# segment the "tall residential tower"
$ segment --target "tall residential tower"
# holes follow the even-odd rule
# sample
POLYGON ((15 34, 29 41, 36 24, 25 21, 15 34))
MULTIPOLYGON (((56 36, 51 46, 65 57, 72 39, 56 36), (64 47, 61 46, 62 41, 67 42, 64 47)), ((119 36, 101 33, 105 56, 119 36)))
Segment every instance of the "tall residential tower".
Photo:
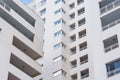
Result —
POLYGON ((120 51, 119 47, 120 43, 120 14, 120 0, 33 0, 33 1, 29 6, 38 14, 42 17, 45 22, 44 53, 43 61, 40 62, 43 64, 43 71, 42 75, 37 78, 40 78, 44 80, 119 80, 120 78, 120 51))
POLYGON ((43 31, 44 33, 43 23, 42 19, 32 11, 19 0, 0 0, 0 54, 1 52, 0 61, 1 65, 0 66, 0 80, 33 80, 34 78, 35 77, 41 74, 41 68, 40 64, 37 63, 36 60, 42 57, 43 39, 43 31))

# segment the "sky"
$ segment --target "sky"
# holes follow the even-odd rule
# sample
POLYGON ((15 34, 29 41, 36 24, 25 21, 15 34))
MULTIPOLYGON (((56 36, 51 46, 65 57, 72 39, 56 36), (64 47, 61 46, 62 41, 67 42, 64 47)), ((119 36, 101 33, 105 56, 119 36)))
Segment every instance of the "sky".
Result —
POLYGON ((27 4, 33 0, 22 0, 23 2, 23 3, 27 4))

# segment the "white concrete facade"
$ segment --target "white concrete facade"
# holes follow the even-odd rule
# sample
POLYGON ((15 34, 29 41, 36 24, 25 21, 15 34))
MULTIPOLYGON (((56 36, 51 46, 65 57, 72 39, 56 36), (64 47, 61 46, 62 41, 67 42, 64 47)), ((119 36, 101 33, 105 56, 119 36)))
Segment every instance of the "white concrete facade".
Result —
POLYGON ((38 14, 45 20, 45 34, 44 41, 45 39, 44 50, 44 54, 43 61, 41 61, 41 64, 43 64, 43 71, 42 75, 37 77, 36 79, 51 80, 119 80, 120 74, 119 75, 120 69, 120 62, 119 64, 120 58, 119 42, 120 36, 119 18, 120 8, 120 0, 68 0, 34 0, 29 6, 38 14), (62 33, 58 32, 62 30, 62 33))
POLYGON ((42 57, 43 43, 43 37, 44 33, 43 20, 31 10, 19 0, 0 0, 0 45, 1 43, 0 48, 1 53, 0 60, 1 65, 0 70, 1 71, 0 80, 33 80, 34 78, 35 77, 41 74, 41 68, 40 64, 37 63, 36 60, 42 57))

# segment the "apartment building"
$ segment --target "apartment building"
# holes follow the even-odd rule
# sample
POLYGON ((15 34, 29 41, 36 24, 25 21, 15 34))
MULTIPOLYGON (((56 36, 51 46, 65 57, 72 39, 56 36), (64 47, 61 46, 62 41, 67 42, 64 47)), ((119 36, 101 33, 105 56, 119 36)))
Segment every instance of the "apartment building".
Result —
POLYGON ((36 62, 36 60, 42 57, 43 39, 44 30, 43 25, 43 20, 31 10, 26 6, 19 0, 0 0, 0 53, 1 51, 0 61, 1 65, 0 66, 0 80, 34 80, 34 76, 35 77, 41 74, 41 68, 40 64, 36 62))
POLYGON ((120 11, 120 0, 35 0, 28 6, 31 7, 38 14, 42 17, 45 22, 45 29, 44 54, 43 61, 40 62, 43 64, 43 73, 38 77, 35 79, 46 80, 120 80, 120 49, 119 50, 120 40, 120 23, 119 17, 120 11))

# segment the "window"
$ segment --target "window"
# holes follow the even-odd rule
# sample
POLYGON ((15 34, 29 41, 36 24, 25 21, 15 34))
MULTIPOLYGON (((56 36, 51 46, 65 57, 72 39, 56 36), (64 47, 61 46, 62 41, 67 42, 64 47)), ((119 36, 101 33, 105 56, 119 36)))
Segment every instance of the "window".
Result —
POLYGON ((62 60, 63 60, 65 63, 66 59, 64 56, 60 55, 61 56, 57 56, 57 57, 53 59, 53 62, 56 62, 62 60))
POLYGON ((75 23, 74 23, 70 25, 70 30, 74 30, 75 28, 75 23))
POLYGON ((104 40, 103 40, 105 52, 107 52, 116 48, 120 45, 118 45, 118 40, 117 35, 115 35, 111 37, 104 40))
POLYGON ((46 4, 46 0, 42 0, 41 2, 41 6, 45 5, 46 4))
POLYGON ((59 12, 63 12, 65 15, 65 11, 61 8, 57 10, 56 9, 55 14, 61 13, 59 12))
POLYGON ((85 8, 80 9, 78 11, 78 15, 80 15, 84 13, 85 12, 85 8))
POLYGON ((60 19, 56 21, 55 24, 56 25, 60 24, 61 23, 62 23, 61 19, 60 19))
POLYGON ((82 31, 78 33, 80 39, 81 38, 83 37, 86 36, 86 30, 87 29, 83 30, 82 31))
POLYGON ((56 4, 60 3, 61 2, 65 3, 65 1, 63 0, 56 0, 55 3, 56 4))
POLYGON ((53 46, 55 47, 53 48, 58 49, 60 46, 61 48, 61 45, 63 44, 59 43, 53 46))
POLYGON ((79 5, 85 1, 83 0, 77 0, 77 4, 79 5))
POLYGON ((46 9, 44 9, 40 11, 40 15, 44 15, 46 13, 46 9))
POLYGON ((74 35, 70 36, 71 43, 72 42, 76 41, 76 35, 74 35))
POLYGON ((20 79, 16 76, 9 72, 8 73, 8 79, 6 80, 14 80, 12 79, 17 80, 22 80, 20 79))
POLYGON ((82 19, 78 21, 78 25, 79 27, 85 24, 85 18, 82 19))
POLYGON ((74 73, 76 74, 71 75, 71 80, 77 80, 77 73, 74 73))
POLYGON ((69 5, 70 9, 73 9, 75 6, 75 4, 73 3, 69 5))
POLYGON ((77 67, 77 60, 74 60, 70 62, 71 66, 71 68, 73 68, 77 67))
POLYGON ((83 55, 85 56, 80 57, 80 64, 84 64, 84 63, 88 62, 88 55, 83 55))
POLYGON ((55 14, 57 14, 61 12, 61 8, 57 10, 56 9, 55 14))
POLYGON ((87 42, 84 42, 79 45, 80 51, 81 51, 87 48, 87 42))
POLYGON ((57 36, 64 35, 65 37, 66 33, 63 31, 61 30, 59 31, 55 33, 54 32, 54 37, 59 37, 57 36))
POLYGON ((71 13, 73 14, 70 14, 70 19, 74 19, 75 17, 75 13, 71 13))
POLYGON ((101 14, 102 14, 115 8, 119 6, 120 4, 120 0, 103 0, 99 2, 99 5, 101 14))
POLYGON ((55 77, 59 75, 61 75, 66 76, 66 72, 65 71, 61 69, 62 70, 59 70, 53 73, 53 77, 55 77))
POLYGON ((89 69, 86 69, 80 72, 81 74, 81 79, 83 79, 89 77, 89 69))
POLYGON ((71 55, 75 54, 76 52, 76 47, 74 47, 70 49, 71 53, 71 55))
POLYGON ((119 73, 120 73, 120 59, 116 59, 118 60, 115 60, 106 64, 107 72, 107 76, 110 77, 119 73))
POLYGON ((45 20, 47 19, 43 18, 44 23, 47 21, 45 20))
POLYGON ((10 11, 10 7, 2 0, 0 0, 0 5, 4 7, 7 11, 10 11))
POLYGON ((63 47, 65 50, 66 46, 64 43, 61 42, 55 45, 54 46, 55 49, 59 49, 57 48, 63 47))
POLYGON ((61 30, 59 31, 55 33, 54 32, 54 37, 58 37, 58 36, 62 35, 62 31, 61 30))
POLYGON ((63 23, 65 24, 66 22, 62 19, 60 19, 54 22, 56 23, 53 24, 57 25, 63 23))

